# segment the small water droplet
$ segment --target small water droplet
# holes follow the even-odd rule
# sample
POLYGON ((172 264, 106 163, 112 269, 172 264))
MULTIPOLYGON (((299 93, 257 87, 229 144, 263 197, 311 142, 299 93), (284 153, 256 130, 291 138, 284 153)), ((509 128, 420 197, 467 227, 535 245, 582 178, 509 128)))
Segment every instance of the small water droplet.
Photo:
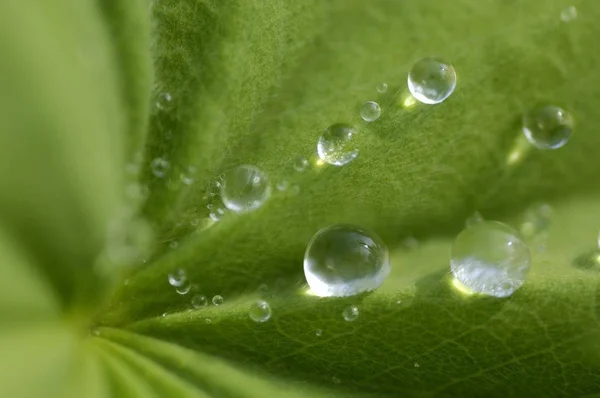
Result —
POLYGON ((302 157, 297 157, 294 161, 293 166, 296 171, 301 172, 302 172, 306 170, 309 164, 309 162, 306 158, 302 157))
POLYGON ((266 301, 262 300, 258 300, 258 301, 252 304, 249 311, 249 318, 258 323, 262 323, 267 321, 271 318, 272 312, 270 305, 266 301))
POLYGON ((202 295, 194 295, 191 300, 191 303, 193 307, 197 309, 199 308, 206 307, 208 303, 206 296, 202 295))
POLYGON ((100 336, 100 334, 101 334, 99 329, 94 329, 93 331, 92 329, 92 334, 95 336, 100 336))
POLYGON ((343 166, 353 161, 358 156, 359 152, 354 141, 356 130, 350 125, 338 123, 330 126, 323 134, 318 141, 317 148, 318 155, 321 160, 329 164, 337 166, 343 166))
POLYGON ((257 289, 257 293, 261 295, 264 295, 268 293, 269 289, 267 284, 263 283, 262 284, 261 283, 257 289))
POLYGON ((315 332, 315 334, 317 337, 321 337, 323 332, 321 329, 317 329, 315 332))
POLYGON ((420 366, 418 362, 415 362, 414 365, 415 368, 419 368, 420 366))
POLYGON ((221 188, 221 195, 224 205, 229 209, 235 212, 240 213, 252 211, 260 208, 270 196, 271 190, 268 180, 261 170, 254 166, 248 165, 241 165, 225 173, 225 178, 221 188))
POLYGON ((181 285, 176 287, 175 289, 177 294, 181 295, 185 295, 189 293, 191 289, 192 285, 189 281, 185 280, 181 285))
POLYGON ((209 217, 212 220, 216 222, 220 221, 225 214, 226 214, 226 210, 220 205, 215 207, 214 207, 212 211, 210 212, 209 217))
POLYGON ((151 170, 154 175, 159 178, 163 178, 165 175, 170 166, 170 164, 166 159, 159 157, 157 157, 151 161, 151 170))
POLYGON ((537 148, 546 150, 553 149, 557 149, 565 145, 572 134, 574 122, 571 114, 567 111, 561 108, 554 106, 544 106, 534 108, 523 117, 523 125, 522 130, 527 140, 537 148))
POLYGON ((168 315, 166 312, 161 315, 163 318, 167 316, 168 315))
POLYGON ((184 172, 180 173, 180 180, 186 185, 191 185, 195 182, 194 176, 196 172, 196 167, 194 166, 189 166, 186 172, 184 172))
POLYGON ((534 204, 527 208, 523 214, 520 229, 521 235, 527 239, 533 238, 538 235, 543 234, 548 231, 552 220, 553 210, 550 205, 544 203, 540 204, 534 204))
POLYGON ((210 324, 212 323, 212 319, 210 318, 205 318, 205 322, 206 324, 210 324))
POLYGON ((517 231, 507 225, 493 221, 485 221, 465 229, 458 235, 452 247, 451 260, 451 269, 456 279, 465 286, 474 292, 496 297, 508 297, 523 285, 530 267, 530 250, 519 235, 517 231))
POLYGON ((354 321, 358 318, 359 314, 359 310, 357 306, 349 306, 343 310, 343 316, 344 320, 350 322, 354 321))
POLYGON ((570 22, 576 19, 578 14, 577 12, 577 8, 574 6, 569 6, 562 11, 560 17, 563 22, 570 22))
POLYGON ((413 236, 409 236, 402 240, 402 245, 405 249, 409 251, 414 250, 418 248, 420 244, 418 240, 414 237, 413 236))
POLYGON ((224 300, 224 298, 220 295, 216 295, 212 297, 212 302, 215 306, 219 306, 223 304, 224 300))
POLYGON ((380 117, 381 113, 381 109, 378 103, 371 101, 366 101, 362 106, 360 110, 360 115, 363 120, 367 122, 372 122, 376 120, 380 117))
POLYGON ((384 82, 382 82, 382 83, 378 85, 376 89, 377 89, 378 92, 383 94, 383 93, 387 92, 388 88, 388 84, 384 82))
POLYGON ((289 186, 289 182, 288 181, 284 179, 285 180, 281 180, 277 185, 277 189, 282 192, 287 190, 289 186))
POLYGON ((408 87, 411 94, 419 101, 426 104, 436 104, 440 103, 449 97, 453 92, 456 86, 456 73, 454 67, 450 64, 440 59, 434 58, 423 58, 414 64, 408 76, 408 87))
POLYGON ((478 224, 484 221, 485 221, 481 214, 477 211, 470 215, 465 222, 465 226, 468 227, 478 224))
POLYGON ((200 222, 200 219, 196 218, 195 218, 190 221, 190 225, 193 227, 195 227, 199 226, 200 222))
POLYGON ((173 98, 171 94, 167 92, 163 92, 158 95, 155 104, 156 108, 160 110, 168 110, 172 105, 172 100, 173 98))
POLYGON ((178 241, 174 240, 169 243, 169 247, 172 249, 174 249, 178 248, 179 244, 178 241))
POLYGON ((341 382, 341 381, 338 377, 334 376, 332 378, 333 383, 336 384, 340 384, 341 382))
POLYGON ((183 285, 183 284, 187 282, 187 276, 185 270, 184 270, 180 268, 173 272, 168 274, 168 281, 171 286, 175 287, 179 287, 183 285))
POLYGON ((372 232, 350 225, 341 224, 323 228, 314 235, 307 247, 304 259, 304 271, 307 282, 311 290, 318 296, 350 296, 376 289, 383 282, 390 272, 390 267, 388 249, 380 238, 372 232))

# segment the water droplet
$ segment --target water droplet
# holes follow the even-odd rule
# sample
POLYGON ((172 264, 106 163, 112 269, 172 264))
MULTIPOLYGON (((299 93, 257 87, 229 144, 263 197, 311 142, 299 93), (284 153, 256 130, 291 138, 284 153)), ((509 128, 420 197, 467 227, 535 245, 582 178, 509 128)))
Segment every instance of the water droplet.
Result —
POLYGON ((418 248, 420 243, 417 239, 411 236, 405 238, 402 242, 402 246, 407 250, 414 250, 418 248))
POLYGON ((306 158, 302 157, 295 158, 293 166, 296 171, 301 172, 305 171, 309 164, 309 162, 306 158))
POLYGON ((167 316, 168 315, 166 312, 161 315, 163 318, 167 316))
POLYGON ((269 289, 267 284, 263 283, 262 284, 261 283, 257 289, 257 293, 261 295, 264 295, 268 293, 269 289))
POLYGON ((195 227, 199 226, 200 223, 200 219, 196 218, 190 221, 190 225, 193 227, 195 227))
POLYGON ((388 84, 384 82, 380 84, 376 88, 378 92, 383 94, 383 93, 387 92, 388 88, 388 84))
POLYGON ((224 298, 220 295, 214 295, 212 299, 212 303, 216 306, 220 306, 224 302, 224 298))
POLYGON ((157 157, 151 161, 151 170, 154 175, 159 178, 163 178, 165 175, 170 166, 170 164, 166 159, 159 157, 157 157))
POLYGON ((175 289, 178 294, 181 295, 185 295, 189 293, 191 289, 192 285, 189 281, 185 280, 181 285, 176 287, 175 289))
POLYGON ((346 308, 345 308, 342 313, 344 320, 350 322, 354 321, 358 318, 359 314, 359 310, 357 306, 350 306, 346 308))
POLYGON ((321 329, 317 329, 315 332, 315 334, 317 337, 321 337, 323 332, 321 329))
POLYGON ((183 285, 183 284, 187 282, 187 276, 185 270, 184 270, 180 268, 176 270, 172 273, 168 274, 168 281, 171 286, 175 287, 179 287, 183 285))
POLYGON ((209 217, 212 220, 216 222, 220 221, 225 214, 226 214, 226 210, 220 205, 215 207, 214 207, 212 211, 210 212, 209 217))
POLYGON ((272 311, 270 306, 267 302, 263 300, 259 300, 251 305, 249 312, 249 318, 256 322, 261 323, 268 321, 271 317, 272 311))
POLYGON ((304 259, 304 271, 307 282, 312 292, 318 296, 350 296, 376 289, 385 279, 390 271, 389 254, 386 246, 376 234, 351 225, 342 224, 323 228, 314 235, 307 247, 304 259))
POLYGON ((478 224, 484 221, 485 221, 481 214, 477 211, 470 215, 465 222, 465 226, 468 227, 478 224))
POLYGON ((340 384, 341 382, 341 380, 337 377, 333 376, 332 379, 333 383, 336 384, 340 384))
POLYGON ((358 155, 359 151, 356 147, 354 140, 356 134, 356 130, 348 124, 333 124, 326 130, 320 138, 317 145, 317 151, 320 159, 329 164, 337 166, 342 166, 347 164, 354 160, 358 155))
POLYGON ((192 185, 194 182, 195 181, 192 173, 189 172, 189 169, 187 173, 180 173, 180 180, 186 185, 192 185))
POLYGON ((232 211, 240 213, 252 211, 258 208, 270 197, 271 189, 267 179, 260 169, 254 166, 248 165, 242 165, 230 170, 225 174, 225 178, 221 188, 221 195, 224 205, 232 211))
POLYGON ((418 362, 415 362, 414 365, 415 368, 419 368, 420 366, 418 362))
POLYGON ((562 11, 560 17, 563 22, 570 22, 576 19, 578 14, 575 6, 569 6, 562 11))
POLYGON ((211 318, 205 318, 205 323, 207 324, 211 324, 212 322, 211 318))
POLYGON ((174 240, 169 243, 169 247, 172 249, 174 249, 178 248, 178 241, 174 240))
POLYGON ((527 238, 531 238, 544 233, 548 231, 552 220, 553 210, 551 206, 547 204, 534 204, 525 210, 520 228, 520 231, 523 237, 527 238))
POLYGON ((423 58, 414 64, 408 76, 408 87, 411 94, 419 101, 426 104, 436 104, 440 103, 449 97, 453 92, 456 86, 456 73, 454 67, 450 64, 440 59, 434 58, 423 58))
POLYGON ((202 295, 196 295, 192 297, 191 302, 192 306, 197 309, 199 308, 206 307, 208 303, 206 296, 202 295))
POLYGON ((573 119, 571 114, 563 109, 555 106, 542 106, 533 109, 523 117, 523 132, 528 141, 540 149, 557 149, 565 145, 568 141, 573 131, 573 119))
POLYGON ((465 229, 457 237, 452 248, 451 259, 451 269, 456 279, 474 292, 496 297, 508 297, 523 285, 530 267, 530 250, 519 235, 517 231, 507 225, 493 221, 485 221, 465 229))
POLYGON ((362 106, 360 110, 360 115, 363 120, 367 122, 372 122, 376 120, 380 117, 381 113, 381 109, 378 103, 371 101, 366 101, 362 106))
POLYGON ((155 104, 156 108, 160 110, 165 110, 169 109, 172 105, 172 99, 173 99, 171 94, 167 92, 163 92, 165 93, 160 93, 157 98, 155 104))
POLYGON ((282 192, 287 190, 289 186, 289 182, 286 180, 281 180, 277 185, 277 189, 282 192))

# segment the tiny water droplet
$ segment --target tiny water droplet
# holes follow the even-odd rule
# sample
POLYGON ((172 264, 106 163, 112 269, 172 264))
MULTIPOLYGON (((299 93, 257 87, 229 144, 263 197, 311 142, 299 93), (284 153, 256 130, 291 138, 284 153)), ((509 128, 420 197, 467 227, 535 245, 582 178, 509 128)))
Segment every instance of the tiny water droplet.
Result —
POLYGON ((174 240, 169 243, 169 247, 172 249, 174 249, 178 248, 179 244, 178 245, 178 241, 174 240))
POLYGON ((185 172, 180 173, 180 180, 186 185, 191 185, 195 182, 194 176, 196 169, 194 166, 189 166, 187 171, 185 172))
POLYGON ((340 384, 341 382, 341 380, 337 377, 333 376, 332 379, 333 383, 336 384, 340 384))
POLYGON ((278 182, 277 187, 278 190, 283 192, 287 190, 289 186, 289 182, 285 179, 278 182))
POLYGON ((161 315, 162 317, 166 317, 168 315, 166 312, 161 315))
POLYGON ((210 318, 205 318, 205 322, 206 324, 210 324, 212 323, 212 319, 210 318))
POLYGON ((270 305, 266 301, 262 300, 258 300, 258 301, 252 304, 249 311, 249 315, 250 319, 258 323, 262 323, 267 321, 271 318, 272 312, 270 305))
POLYGON ((190 225, 193 227, 195 227, 199 226, 200 223, 200 219, 196 218, 190 221, 190 225))
POLYGON ((523 125, 522 129, 525 136, 529 142, 538 148, 546 150, 557 149, 565 145, 572 134, 574 122, 571 114, 567 111, 561 108, 554 106, 544 106, 534 108, 523 117, 523 125))
POLYGON ((543 234, 548 231, 552 220, 553 210, 550 205, 544 203, 540 204, 534 204, 527 208, 523 214, 520 229, 521 235, 527 239, 533 238, 538 235, 543 234))
POLYGON ((381 113, 381 109, 378 103, 371 101, 366 101, 362 106, 360 110, 360 115, 363 120, 367 122, 372 122, 376 120, 380 117, 381 113))
POLYGON ((420 366, 418 362, 415 362, 414 365, 415 368, 419 368, 420 366))
POLYGON ((163 178, 165 175, 170 166, 170 164, 166 159, 159 157, 157 157, 151 161, 151 170, 154 175, 159 178, 163 178))
POLYGON ((192 297, 191 302, 192 306, 197 309, 198 308, 206 307, 208 303, 206 296, 202 295, 196 295, 192 297))
POLYGON ((416 238, 412 236, 409 236, 402 240, 402 246, 408 251, 417 249, 419 247, 420 243, 416 238))
POLYGON ((578 14, 577 12, 577 8, 574 6, 569 6, 562 11, 560 17, 563 22, 570 22, 576 19, 578 14))
POLYGON ((388 84, 384 82, 380 84, 376 88, 378 92, 383 94, 383 93, 387 92, 388 88, 388 84))
POLYGON ((185 295, 189 293, 191 289, 192 284, 188 281, 186 279, 186 281, 181 284, 181 285, 176 287, 175 289, 178 295, 185 295))
POLYGON ((329 164, 337 166, 343 166, 353 161, 358 156, 359 152, 354 141, 356 130, 350 125, 338 123, 330 126, 319 139, 317 146, 317 152, 320 159, 329 164))
POLYGON ((465 226, 468 227, 478 224, 484 221, 484 219, 481 214, 477 211, 470 215, 465 222, 465 226))
POLYGON ((502 223, 493 221, 485 221, 465 229, 458 235, 453 245, 451 255, 451 270, 457 280, 465 286, 475 292, 496 297, 508 297, 523 285, 530 267, 530 251, 516 230, 502 223))
POLYGON ((313 236, 306 249, 304 260, 304 271, 307 282, 311 290, 318 296, 350 296, 376 289, 383 282, 390 272, 390 267, 388 249, 380 238, 372 232, 350 225, 340 224, 321 229, 313 236))
POLYGON ((269 289, 267 284, 263 283, 262 284, 261 283, 257 289, 257 293, 263 295, 268 293, 269 289))
POLYGON ((296 171, 301 172, 302 172, 306 170, 309 164, 309 162, 306 158, 302 157, 297 157, 294 161, 293 166, 296 171))
POLYGON ((413 97, 425 104, 436 104, 440 103, 449 97, 453 92, 456 86, 456 73, 454 67, 450 64, 438 58, 423 58, 414 64, 408 76, 408 88, 413 97))
POLYGON ((317 337, 321 337, 323 332, 321 329, 317 329, 315 332, 315 334, 317 337))
POLYGON ((166 110, 170 108, 172 104, 172 100, 173 98, 171 94, 167 92, 163 92, 158 95, 155 104, 156 108, 160 110, 166 110))
POLYGON ((344 320, 350 322, 354 321, 358 318, 359 314, 359 310, 357 306, 349 306, 343 310, 343 316, 344 320))
POLYGON ((252 211, 260 208, 270 196, 271 190, 268 180, 261 170, 254 166, 248 165, 241 165, 225 173, 225 178, 221 188, 221 195, 224 205, 229 209, 235 212, 240 213, 252 211))
POLYGON ((168 281, 170 285, 174 287, 178 287, 182 286, 186 281, 187 283, 187 276, 185 270, 184 270, 180 268, 173 272, 168 274, 168 281))
POLYGON ((219 306, 223 304, 224 300, 224 298, 220 295, 216 295, 212 297, 212 302, 215 306, 219 306))

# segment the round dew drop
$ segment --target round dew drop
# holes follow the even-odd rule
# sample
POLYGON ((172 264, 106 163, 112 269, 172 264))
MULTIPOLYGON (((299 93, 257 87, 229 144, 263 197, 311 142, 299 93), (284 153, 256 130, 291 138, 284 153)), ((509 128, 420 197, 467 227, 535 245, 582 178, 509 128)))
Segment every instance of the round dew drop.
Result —
POLYGON ((387 92, 388 88, 388 84, 384 82, 377 86, 377 92, 382 94, 386 92, 387 92))
POLYGON ((267 321, 271 318, 272 312, 270 305, 265 300, 259 300, 251 305, 249 312, 250 319, 258 323, 262 323, 267 321))
POLYGON ((340 297, 345 296, 351 296, 376 289, 383 282, 390 272, 390 266, 388 249, 380 238, 375 234, 354 226, 341 224, 323 228, 315 234, 307 246, 304 259, 304 272, 308 285, 314 294, 321 297, 332 296, 340 297))
POLYGON ((192 297, 191 302, 192 306, 197 309, 199 308, 206 307, 208 303, 206 296, 202 295, 196 295, 192 297))
POLYGON ((177 269, 175 272, 168 274, 168 281, 171 286, 175 287, 179 287, 183 285, 187 282, 187 276, 184 270, 182 269, 177 269))
POLYGON ((165 175, 170 166, 169 162, 166 159, 158 157, 158 158, 153 159, 150 164, 153 175, 159 178, 163 178, 165 175))
POLYGON ((371 101, 366 101, 362 106, 360 112, 361 117, 364 121, 368 122, 372 122, 376 120, 380 117, 381 113, 381 109, 378 103, 371 101))
POLYGON ((340 123, 331 125, 321 136, 317 144, 317 152, 320 159, 329 164, 337 166, 343 166, 353 161, 358 156, 359 152, 355 145, 354 138, 356 131, 352 126, 340 123))
POLYGON ((451 255, 451 270, 457 280, 474 292, 496 297, 506 297, 510 296, 523 285, 530 267, 530 251, 516 230, 502 223, 493 221, 484 221, 462 231, 457 237, 453 245, 451 255))
POLYGON ((186 280, 184 283, 179 286, 178 286, 175 288, 176 292, 180 295, 185 295, 189 293, 191 289, 192 285, 189 281, 186 280))
POLYGON ((294 164, 293 166, 296 171, 301 172, 305 171, 309 164, 308 160, 306 158, 302 157, 299 157, 294 160, 294 164))
POLYGON ((408 76, 408 87, 411 94, 419 101, 426 104, 436 104, 440 103, 449 97, 453 92, 456 86, 457 77, 454 67, 450 64, 440 59, 434 58, 423 58, 414 64, 408 76))
POLYGON ((346 308, 345 308, 342 313, 344 320, 350 322, 354 321, 358 318, 359 314, 359 310, 357 306, 350 306, 346 308))
POLYGON ((523 117, 523 132, 528 141, 539 149, 557 149, 565 145, 568 141, 573 131, 573 119, 571 114, 562 108, 554 106, 542 106, 533 109, 523 117))
POLYGON ((223 183, 221 187, 221 197, 225 206, 234 212, 241 213, 252 211, 261 207, 271 194, 271 189, 268 180, 261 170, 254 166, 248 165, 242 165, 226 172, 223 183))
POLYGON ((214 295, 212 299, 212 303, 216 306, 220 306, 224 302, 224 298, 220 295, 214 295))

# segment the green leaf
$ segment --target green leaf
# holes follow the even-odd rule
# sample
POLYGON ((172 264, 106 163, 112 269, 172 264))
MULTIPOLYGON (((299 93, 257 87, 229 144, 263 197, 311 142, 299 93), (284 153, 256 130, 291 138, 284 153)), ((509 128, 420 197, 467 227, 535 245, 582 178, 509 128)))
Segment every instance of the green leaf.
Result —
POLYGON ((597 114, 600 54, 592 49, 599 33, 600 3, 557 0, 358 1, 200 0, 102 0, 10 1, 0 4, 0 118, 4 134, 0 134, 0 188, 0 312, 7 322, 0 324, 0 397, 215 397, 580 396, 600 393, 599 264, 595 242, 600 221, 597 180, 600 170, 597 114), (535 201, 548 201, 556 208, 545 252, 536 253, 526 285, 509 299, 496 299, 466 294, 451 283, 448 254, 454 237, 474 211, 518 226, 521 211, 535 201), (321 227, 342 222, 360 225, 378 232, 390 248, 393 272, 376 292, 343 299, 311 297, 303 281, 302 260, 307 241, 321 227), (216 224, 209 221, 210 184, 220 173, 242 163, 258 165, 274 185, 285 178, 300 191, 277 192, 259 209, 247 215, 228 214, 216 224), (138 221, 138 211, 153 224, 157 237, 152 254, 138 270, 123 269, 106 261, 106 226, 121 206, 138 221), (576 129, 568 145, 556 151, 535 151, 520 133, 521 114, 541 102, 561 105, 574 114, 576 129), (431 55, 444 57, 455 65, 459 78, 456 92, 441 105, 429 106, 409 102, 405 78, 415 60, 431 55), (339 121, 356 125, 359 159, 341 168, 321 164, 313 152, 324 128, 339 121), (274 310, 270 320, 259 325, 248 317, 249 306, 263 296, 274 310), (189 294, 179 295, 167 281, 168 274, 184 267, 194 287, 189 294), (371 125, 360 121, 358 109, 366 99, 380 102, 383 116, 371 125), (224 305, 192 308, 193 295, 224 295, 224 305), (157 157, 170 162, 165 176, 154 175, 149 163, 157 157), (151 192, 141 209, 130 197, 129 187, 151 192), (297 156, 308 157, 312 166, 301 174, 292 170, 297 156), (137 164, 144 149, 142 174, 126 176, 126 162, 137 164), (128 274, 113 295, 100 267, 112 278, 128 274), (342 310, 356 304, 361 312, 354 322, 343 321, 342 310), (560 12, 575 4, 579 17, 569 23, 560 20, 560 12), (402 244, 409 235, 419 238, 420 247, 408 251, 402 244), (379 95, 374 87, 385 81, 391 88, 379 95), (193 184, 182 182, 181 174, 193 174, 193 184))

